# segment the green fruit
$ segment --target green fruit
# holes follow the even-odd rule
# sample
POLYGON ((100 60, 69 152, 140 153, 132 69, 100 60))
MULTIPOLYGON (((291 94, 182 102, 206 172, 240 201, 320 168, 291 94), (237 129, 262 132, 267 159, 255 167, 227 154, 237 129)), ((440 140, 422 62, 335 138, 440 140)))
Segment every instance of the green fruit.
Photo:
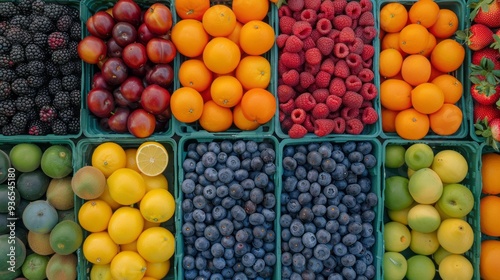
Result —
POLYGON ((6 185, 0 185, 0 213, 5 213, 9 214, 9 212, 10 212, 14 213, 17 206, 19 205, 21 198, 18 191, 15 187, 10 187, 6 185))
POLYGON ((436 272, 436 268, 432 259, 427 256, 421 255, 414 255, 407 260, 407 269, 406 278, 409 280, 430 280, 434 279, 436 272))
POLYGON ((31 202, 26 208, 23 213, 22 220, 27 229, 39 233, 47 233, 51 231, 57 223, 58 217, 56 209, 47 202, 43 200, 36 200, 38 201, 31 202))
POLYGON ((83 199, 88 200, 96 199, 101 196, 105 189, 107 184, 106 179, 104 175, 100 170, 95 167, 91 166, 84 166, 76 171, 72 178, 71 185, 73 192, 79 197, 83 199))
POLYGON ((407 148, 405 155, 405 161, 408 167, 413 170, 416 171, 422 168, 430 167, 433 161, 434 157, 434 153, 431 147, 424 143, 416 143, 407 148))
POLYGON ((63 178, 69 175, 73 171, 72 164, 72 153, 70 149, 64 146, 60 145, 53 145, 45 150, 42 156, 41 161, 41 168, 46 175, 52 178, 63 178))
POLYGON ((11 164, 9 156, 2 150, 0 150, 0 184, 6 181, 7 180, 9 171, 8 170, 11 166, 11 164))
POLYGON ((0 236, 0 271, 4 272, 5 271, 12 271, 12 266, 15 269, 19 269, 23 263, 26 257, 26 248, 24 243, 17 237, 11 238, 9 234, 5 234, 0 236), (14 250, 11 250, 11 247, 14 247, 14 250))
POLYGON ((406 149, 402 146, 398 145, 389 145, 386 147, 385 154, 385 167, 388 168, 398 168, 404 165, 405 163, 405 153, 406 149))
POLYGON ((35 170, 41 165, 42 151, 38 145, 30 143, 21 143, 23 144, 18 144, 14 146, 11 150, 9 154, 12 166, 17 170, 21 172, 30 172, 35 170))
POLYGON ((395 210, 395 211, 404 209, 410 206, 414 201, 414 200, 410 194, 408 187, 409 180, 407 178, 400 176, 392 176, 385 179, 385 186, 384 193, 385 197, 384 202, 385 207, 391 210, 395 210))
POLYGON ((47 266, 46 271, 46 275, 48 279, 66 279, 70 280, 77 279, 77 264, 78 266, 77 258, 75 254, 65 255, 61 255, 56 253, 52 255, 47 266))
POLYGON ((75 214, 73 209, 68 209, 70 210, 58 210, 58 221, 60 222, 64 220, 70 220, 74 221, 75 219, 75 214))
POLYGON ((46 194, 47 201, 58 210, 68 210, 74 208, 74 195, 73 191, 71 187, 71 177, 68 176, 60 179, 52 179, 49 184, 46 194))
POLYGON ((46 269, 48 262, 50 258, 47 256, 43 256, 35 253, 31 253, 33 254, 28 255, 25 261, 22 266, 22 272, 25 277, 31 280, 42 280, 46 278, 46 269))
POLYGON ((31 201, 37 200, 43 197, 46 192, 50 182, 50 178, 42 170, 38 169, 31 172, 22 173, 18 178, 17 183, 17 189, 19 190, 20 196, 24 199, 31 201))
POLYGON ((83 241, 83 232, 81 227, 76 222, 69 220, 63 220, 56 225, 52 230, 50 234, 50 244, 53 250, 57 253, 61 255, 68 255, 76 251, 81 245, 83 241))
POLYGON ((20 277, 22 273, 21 268, 18 269, 14 270, 13 272, 8 270, 0 272, 0 280, 11 280, 13 279, 18 280, 22 280, 27 278, 18 278, 16 277, 20 277))

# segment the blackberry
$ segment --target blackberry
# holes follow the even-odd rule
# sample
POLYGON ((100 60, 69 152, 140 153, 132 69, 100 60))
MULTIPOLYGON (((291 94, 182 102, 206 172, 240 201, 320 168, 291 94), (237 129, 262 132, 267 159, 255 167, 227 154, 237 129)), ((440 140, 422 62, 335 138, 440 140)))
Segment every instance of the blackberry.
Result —
POLYGON ((0 35, 3 35, 8 28, 9 27, 9 23, 8 22, 4 20, 5 21, 0 21, 0 35))
POLYGON ((74 110, 71 108, 67 108, 60 111, 59 116, 59 118, 65 122, 65 123, 69 123, 70 121, 74 116, 74 110))
POLYGON ((20 0, 18 1, 17 2, 17 6, 22 14, 30 14, 32 9, 32 2, 33 4, 34 0, 20 0))
POLYGON ((45 135, 49 133, 50 129, 50 128, 47 123, 43 122, 40 120, 32 120, 28 127, 28 134, 33 135, 45 135))
POLYGON ((58 118, 55 118, 51 123, 51 125, 52 133, 56 135, 66 135, 68 130, 67 126, 65 122, 58 118))
POLYGON ((16 109, 19 111, 25 112, 32 111, 35 106, 35 102, 32 98, 25 96, 20 96, 16 98, 15 103, 16 109))
POLYGON ((32 15, 32 20, 28 29, 32 32, 38 32, 49 33, 55 29, 55 27, 51 20, 48 17, 44 16, 34 15, 33 17, 32 15))
POLYGON ((52 101, 51 97, 47 94, 40 94, 40 91, 35 97, 35 99, 34 99, 36 107, 41 108, 45 106, 46 106, 50 105, 52 101))
POLYGON ((49 105, 46 105, 41 108, 39 112, 39 116, 40 120, 46 122, 50 122, 53 120, 57 117, 57 110, 53 107, 49 105))
POLYGON ((4 100, 10 97, 11 91, 10 83, 9 82, 0 80, 0 100, 4 100))
POLYGON ((14 115, 16 112, 15 103, 13 100, 7 99, 9 100, 0 101, 0 114, 6 116, 10 117, 14 115))
POLYGON ((8 136, 18 135, 22 134, 23 130, 23 129, 18 127, 12 123, 10 123, 3 126, 1 131, 3 135, 8 136))
POLYGON ((40 32, 35 32, 32 37, 33 43, 43 48, 45 48, 47 43, 48 37, 48 35, 44 33, 40 32))
POLYGON ((26 78, 27 81, 29 86, 33 88, 39 88, 45 84, 45 76, 41 75, 43 76, 35 75, 31 75, 26 78))
POLYGON ((34 89, 30 87, 26 79, 24 78, 18 78, 11 83, 11 88, 13 93, 20 95, 29 95, 33 93, 34 93, 34 89))
POLYGON ((79 42, 74 40, 70 40, 68 44, 68 48, 70 52, 71 56, 72 59, 77 60, 80 62, 80 58, 79 58, 77 49, 78 45, 79 42))
POLYGON ((10 58, 14 64, 18 64, 25 61, 25 53, 24 48, 22 45, 16 44, 17 45, 13 45, 10 52, 10 58))
POLYGON ((28 117, 26 113, 24 112, 18 112, 12 117, 11 122, 11 123, 20 128, 24 133, 24 128, 25 130, 27 123, 28 125, 28 117))
POLYGON ((57 21, 56 26, 57 30, 64 32, 68 31, 69 30, 71 26, 73 21, 71 15, 67 14, 69 15, 64 15, 60 17, 57 21))
MULTIPOLYGON (((29 26, 31 21, 29 17, 24 15, 16 15, 9 20, 9 25, 14 26, 18 26, 23 29, 28 29, 29 26)), ((25 14, 27 14, 26 12, 25 14)))
POLYGON ((11 48, 11 44, 9 40, 5 37, 4 36, 0 36, 0 54, 5 54, 9 53, 9 52, 11 48))
POLYGON ((25 55, 27 60, 41 60, 41 61, 45 60, 45 53, 41 47, 35 44, 31 43, 32 44, 28 44, 25 49, 25 55))
POLYGON ((80 107, 81 99, 81 91, 77 89, 78 90, 73 90, 69 93, 70 97, 71 105, 75 107, 80 107))
POLYGON ((80 120, 78 117, 74 117, 67 123, 68 129, 68 133, 71 134, 78 134, 80 130, 80 120))
POLYGON ((64 64, 70 61, 71 59, 71 52, 67 49, 59 49, 52 52, 52 62, 59 65, 64 64))
POLYGON ((45 1, 43 0, 37 0, 33 1, 33 2, 31 6, 32 8, 32 13, 36 15, 43 15, 44 11, 45 1))
POLYGON ((53 21, 57 21, 63 14, 65 10, 64 7, 64 6, 58 4, 50 3, 46 3, 44 7, 44 15, 53 21))
POLYGON ((29 32, 25 30, 18 26, 13 25, 5 32, 4 36, 9 39, 9 41, 13 44, 20 44, 25 45, 30 43, 31 41, 31 36, 29 32))
POLYGON ((47 74, 52 77, 56 77, 60 76, 61 73, 58 65, 57 65, 51 61, 46 61, 45 65, 47 74))
POLYGON ((27 65, 29 73, 32 75, 37 75, 39 76, 44 75, 45 71, 46 71, 45 66, 45 64, 41 61, 35 60, 29 61, 27 65))
POLYGON ((24 113, 28 114, 27 115, 29 121, 31 121, 39 118, 38 113, 38 111, 36 110, 31 110, 24 113))
POLYGON ((75 21, 79 22, 80 20, 80 13, 79 9, 72 7, 68 6, 64 6, 65 10, 64 15, 69 15, 73 21, 75 21))
POLYGON ((0 55, 0 68, 10 68, 14 66, 14 62, 11 59, 9 55, 0 55))
POLYGON ((68 43, 69 39, 69 37, 66 32, 55 31, 57 32, 53 32, 48 36, 47 43, 50 49, 55 50, 61 49, 65 48, 68 43))
POLYGON ((15 69, 16 73, 19 77, 28 77, 30 75, 30 71, 28 65, 28 63, 23 63, 25 62, 18 64, 15 69))
POLYGON ((74 61, 70 61, 66 63, 59 66, 59 69, 61 73, 61 75, 65 76, 70 75, 76 73, 77 73, 76 64, 74 61))
POLYGON ((13 81, 17 76, 17 73, 13 70, 12 69, 0 68, 0 81, 4 81, 9 82, 13 81))
POLYGON ((78 76, 74 75, 67 75, 62 78, 62 88, 67 91, 70 91, 81 88, 80 87, 80 79, 78 76))
POLYGON ((49 93, 53 95, 54 95, 58 92, 62 90, 62 80, 59 78, 53 78, 49 81, 48 85, 49 93))
POLYGON ((53 100, 53 105, 56 109, 61 110, 63 110, 69 107, 71 103, 70 99, 69 92, 65 91, 60 91, 56 93, 53 100))
POLYGON ((14 16, 19 14, 20 12, 18 8, 14 3, 15 2, 1 2, 0 5, 0 18, 10 18, 14 16))
POLYGON ((0 126, 3 126, 9 123, 10 119, 11 118, 3 115, 0 115, 0 126))
POLYGON ((69 30, 70 38, 77 41, 81 40, 82 29, 81 26, 80 22, 73 22, 69 30))

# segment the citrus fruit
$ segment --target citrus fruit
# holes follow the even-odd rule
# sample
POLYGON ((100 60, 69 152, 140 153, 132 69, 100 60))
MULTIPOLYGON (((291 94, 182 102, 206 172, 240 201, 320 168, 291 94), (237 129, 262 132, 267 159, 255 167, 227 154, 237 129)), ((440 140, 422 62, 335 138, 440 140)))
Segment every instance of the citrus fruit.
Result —
POLYGON ((438 240, 436 231, 428 233, 422 233, 415 230, 411 230, 411 237, 410 248, 414 253, 424 255, 430 255, 437 251, 440 245, 438 240))
POLYGON ((25 245, 29 245, 30 249, 34 252, 41 255, 50 255, 54 254, 54 251, 50 245, 50 233, 37 233, 32 231, 28 231, 28 233, 27 237, 28 243, 25 245))
POLYGON ((74 193, 72 189, 71 184, 72 177, 68 176, 60 179, 51 179, 47 189, 46 196, 48 202, 57 210, 71 210, 74 206, 74 193))
POLYGON ((165 175, 161 174, 154 176, 150 176, 140 173, 143 178, 146 185, 146 193, 151 190, 156 189, 168 189, 168 183, 167 179, 165 175))
POLYGON ((76 171, 74 175, 71 180, 71 186, 74 193, 80 198, 88 200, 95 199, 102 195, 106 187, 106 179, 104 175, 100 170, 95 167, 91 166, 84 166, 76 171))
POLYGON ((117 169, 125 167, 127 163, 127 159, 125 151, 121 146, 115 143, 111 142, 106 142, 98 145, 95 149, 92 154, 91 161, 91 165, 98 169, 104 174, 106 178, 110 176, 117 169))
POLYGON ((452 72, 458 69, 462 64, 464 60, 465 56, 465 48, 459 43, 453 39, 445 39, 437 43, 432 52, 430 57, 431 63, 436 69, 442 72, 447 73, 452 72))
POLYGON ((82 246, 82 251, 84 256, 86 260, 93 264, 100 264, 102 265, 109 264, 111 261, 119 251, 119 247, 111 238, 107 231, 101 231, 103 232, 90 233, 85 239, 82 246))
POLYGON ((139 208, 142 215, 145 219, 151 222, 157 223, 161 223, 169 220, 173 216, 175 209, 175 201, 173 196, 168 190, 164 189, 155 189, 146 193, 142 199, 139 208))
POLYGON ((57 210, 45 200, 38 200, 31 202, 27 205, 22 214, 22 221, 27 229, 33 231, 37 233, 49 233, 55 226, 58 222, 58 217, 57 210))
POLYGON ((450 218, 442 221, 441 225, 437 231, 437 237, 441 246, 448 251, 454 254, 462 254, 468 251, 472 247, 474 240, 474 233, 471 226, 468 222, 458 218, 450 218))
POLYGON ((141 144, 137 150, 136 156, 136 160, 138 168, 142 173, 148 176, 156 176, 164 172, 168 164, 169 160, 169 156, 167 151, 163 145, 157 142, 148 141, 141 144))
POLYGON ((199 120, 199 124, 200 124, 202 128, 210 132, 220 132, 225 131, 230 128, 233 122, 232 117, 232 112, 230 108, 224 107, 217 104, 213 99, 209 101, 205 102, 202 115, 199 120))
POLYGON ((207 9, 203 15, 202 19, 202 23, 205 30, 208 34, 214 37, 223 36, 227 36, 232 32, 236 25, 236 16, 232 10, 227 6, 219 4, 216 4, 207 9))
POLYGON ((72 151, 68 147, 60 145, 52 145, 43 152, 40 165, 41 168, 46 175, 52 178, 63 178, 69 175, 73 171, 72 158, 72 151))
POLYGON ((192 19, 201 20, 205 11, 210 7, 210 0, 176 0, 175 3, 175 10, 178 16, 182 19, 192 19))
POLYGON ((498 264, 498 260, 500 257, 500 240, 485 240, 481 242, 480 260, 479 264, 480 270, 480 274, 483 279, 497 279, 500 274, 500 267, 498 264))
POLYGON ((498 210, 500 206, 500 197, 491 195, 487 195, 480 199, 480 224, 482 233, 490 236, 499 237, 500 235, 500 222, 498 219, 498 210))
POLYGON ((109 264, 101 265, 103 264, 93 264, 90 271, 90 277, 91 279, 104 280, 112 280, 112 278, 109 264))
POLYGON ((73 221, 69 220, 63 220, 56 225, 50 232, 50 243, 53 250, 57 253, 61 255, 68 255, 74 253, 81 245, 83 241, 83 233, 82 229, 79 224, 73 221))
POLYGON ((462 255, 453 254, 444 258, 441 262, 438 269, 439 276, 443 279, 472 279, 474 270, 472 265, 470 261, 466 257, 462 255))
POLYGON ((381 8, 380 13, 380 28, 387 32, 398 32, 407 24, 408 20, 408 12, 406 8, 403 4, 395 2, 391 2, 393 3, 388 3, 381 8))
POLYGON ((146 265, 147 269, 145 275, 146 276, 151 277, 157 279, 163 279, 168 273, 171 267, 170 260, 166 260, 168 261, 152 263, 153 262, 146 262, 146 265))
POLYGON ((202 60, 198 59, 188 59, 181 63, 178 72, 178 76, 181 86, 189 87, 193 88, 199 92, 206 90, 211 85, 212 81, 212 73, 205 65, 202 60))
POLYGON ((144 222, 143 218, 139 210, 135 208, 125 206, 116 210, 112 215, 109 221, 108 228, 108 232, 112 240, 117 244, 125 244, 130 243, 137 239, 143 230, 144 222))
POLYGON ((210 89, 211 98, 216 104, 220 106, 229 108, 233 107, 239 103, 243 95, 243 87, 239 80, 235 76, 225 75, 215 78, 211 84, 210 89))
POLYGON ((144 180, 141 175, 137 172, 131 169, 127 168, 120 168, 114 172, 108 177, 107 182, 111 198, 122 205, 131 205, 140 201, 145 193, 146 186, 144 180))
POLYGON ((231 2, 231 8, 235 14, 236 18, 239 22, 244 23, 248 22, 252 20, 263 20, 266 16, 268 12, 269 8, 269 0, 235 0, 231 2))
POLYGON ((239 42, 240 47, 246 54, 251 55, 261 55, 265 53, 271 49, 274 44, 275 40, 275 36, 274 29, 267 23, 263 21, 259 20, 253 20, 246 23, 244 23, 240 31, 239 42))
POLYGON ((194 89, 189 87, 181 87, 173 92, 171 96, 170 105, 172 114, 178 121, 186 123, 191 123, 197 121, 201 116, 203 110, 203 106, 204 102, 202 97, 200 93, 194 89))
POLYGON ((438 174, 441 179, 443 183, 459 183, 467 176, 468 172, 468 163, 464 156, 460 153, 454 150, 447 149, 439 152, 435 155, 431 168, 438 174))
POLYGON ((262 56, 258 55, 250 55, 242 58, 239 64, 236 69, 235 75, 245 90, 248 90, 252 88, 267 88, 270 82, 271 72, 271 68, 270 64, 268 60, 262 56))
POLYGON ((253 130, 257 129, 260 125, 258 122, 247 119, 243 113, 240 103, 233 108, 233 122, 236 127, 244 131, 253 130))
POLYGON ((260 124, 264 124, 271 120, 276 112, 276 99, 273 94, 265 89, 258 88, 254 88, 245 92, 241 101, 241 105, 242 111, 244 115, 248 120, 255 121, 260 124))
POLYGON ((208 42, 203 51, 203 61, 209 70, 217 74, 227 74, 235 70, 238 65, 240 61, 241 56, 241 52, 239 46, 235 43, 229 39, 224 37, 215 37, 208 42))
POLYGON ((96 199, 98 200, 90 200, 85 202, 80 208, 78 212, 78 221, 82 228, 90 232, 97 232, 106 230, 110 219, 112 214, 112 209, 107 203, 102 200, 96 199))
POLYGON ((485 194, 491 194, 495 195, 500 193, 500 184, 498 184, 498 179, 497 173, 500 168, 500 154, 494 153, 486 153, 481 156, 482 163, 481 167, 482 185, 482 192, 485 194))
POLYGON ((413 108, 409 108, 401 111, 396 115, 395 122, 395 126, 397 134, 404 139, 415 140, 421 139, 426 136, 429 131, 430 123, 428 115, 419 112, 413 108))
POLYGON ((126 163, 125 167, 128 168, 133 169, 138 172, 140 172, 138 168, 137 169, 136 156, 137 149, 135 148, 127 148, 126 150, 125 148, 126 158, 126 163))
POLYGON ((178 52, 187 57, 193 58, 198 56, 202 54, 204 48, 209 40, 209 35, 205 30, 202 23, 198 20, 192 19, 186 19, 178 21, 172 28, 171 33, 171 38, 178 52))
POLYGON ((169 230, 162 227, 153 227, 143 231, 138 238, 137 243, 137 248, 139 253, 146 261, 151 262, 163 262, 169 260, 173 256, 175 248, 175 239, 173 235, 169 230))
POLYGON ((113 259, 110 264, 110 269, 113 279, 141 280, 143 278, 146 271, 146 262, 138 253, 130 251, 124 251, 117 254, 113 259))
POLYGON ((26 258, 21 268, 22 270, 23 276, 27 277, 27 279, 45 279, 45 274, 47 265, 49 261, 49 256, 43 256, 36 253, 30 253, 26 258))
POLYGON ((46 268, 46 279, 77 279, 78 273, 77 271, 78 261, 76 254, 64 255, 57 254, 53 254, 50 258, 46 268))
POLYGON ((412 104, 414 109, 423 114, 431 114, 436 112, 443 106, 444 102, 444 95, 441 89, 436 85, 428 82, 424 82, 417 85, 411 92, 411 98, 412 104))
POLYGON ((41 165, 42 151, 38 145, 30 143, 21 143, 14 146, 9 153, 10 162, 15 169, 21 172, 30 172, 35 170, 41 165))

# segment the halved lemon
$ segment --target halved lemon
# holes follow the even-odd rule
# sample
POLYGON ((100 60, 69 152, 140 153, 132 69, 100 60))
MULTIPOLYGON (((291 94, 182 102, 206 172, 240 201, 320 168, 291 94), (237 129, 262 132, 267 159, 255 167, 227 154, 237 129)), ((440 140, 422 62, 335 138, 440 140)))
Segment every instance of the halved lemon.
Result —
POLYGON ((168 164, 169 158, 168 152, 163 145, 157 142, 150 141, 142 143, 137 150, 136 156, 136 160, 137 166, 141 173, 148 176, 156 176, 164 172, 168 164))

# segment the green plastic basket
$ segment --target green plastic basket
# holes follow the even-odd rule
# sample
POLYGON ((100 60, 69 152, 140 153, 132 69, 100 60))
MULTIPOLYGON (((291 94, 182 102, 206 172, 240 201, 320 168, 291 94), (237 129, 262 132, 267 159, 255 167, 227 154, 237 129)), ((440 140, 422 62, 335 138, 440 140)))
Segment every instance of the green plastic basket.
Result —
POLYGON ((180 188, 185 176, 184 172, 182 169, 182 164, 186 158, 188 145, 192 143, 200 143, 221 142, 224 140, 228 140, 233 143, 238 140, 250 141, 251 140, 260 143, 267 143, 271 144, 276 152, 276 158, 275 162, 277 170, 274 176, 275 187, 276 205, 274 210, 276 214, 276 218, 274 222, 274 229, 276 233, 276 245, 275 254, 277 258, 272 279, 280 279, 280 272, 278 268, 279 258, 278 258, 280 242, 279 225, 279 216, 280 210, 279 203, 280 191, 281 191, 278 179, 279 168, 277 164, 278 158, 278 141, 275 137, 267 135, 252 137, 245 135, 230 136, 218 134, 216 135, 210 135, 200 136, 198 135, 182 136, 179 141, 178 148, 178 164, 180 168, 177 179, 176 204, 177 207, 175 215, 175 221, 177 229, 176 236, 176 251, 175 255, 177 266, 178 279, 184 279, 184 269, 182 266, 182 260, 184 256, 184 245, 182 232, 181 230, 183 222, 183 214, 181 205, 184 198, 184 196, 180 188))
MULTIPOLYGON (((88 138, 86 139, 80 140, 76 146, 76 150, 78 155, 74 162, 74 169, 75 171, 85 166, 91 165, 91 159, 94 149, 100 144, 107 142, 113 142, 118 144, 125 149, 130 148, 137 148, 145 141, 142 139, 134 139, 130 138, 126 139, 122 138, 117 139, 103 138, 88 138)), ((166 149, 169 155, 169 160, 168 165, 163 174, 167 178, 168 184, 168 189, 176 198, 177 182, 176 178, 177 174, 177 168, 176 155, 177 145, 175 141, 171 139, 164 139, 160 140, 147 140, 150 141, 155 141, 163 145, 166 149)), ((90 279, 90 272, 92 264, 86 260, 83 254, 82 248, 79 248, 77 252, 79 265, 78 272, 78 279, 82 280, 86 279, 90 279)), ((169 272, 163 280, 181 279, 177 277, 176 262, 175 264, 176 258, 172 257, 171 262, 171 267, 169 272)), ((177 226, 173 217, 169 220, 160 225, 175 234, 177 226)), ((85 201, 80 198, 75 196, 75 216, 77 220, 79 210, 85 201)), ((90 233, 84 230, 84 237, 85 239, 90 233)), ((176 247, 176 254, 179 249, 176 247)))
MULTIPOLYGON (((278 184, 282 189, 283 170, 282 166, 283 156, 283 152, 286 147, 293 146, 307 145, 315 143, 321 144, 322 143, 343 144, 350 141, 359 142, 368 142, 372 144, 372 153, 377 160, 376 166, 368 170, 371 181, 372 188, 371 191, 376 194, 379 199, 377 205, 374 210, 376 217, 372 223, 376 240, 376 241, 371 250, 373 257, 373 264, 376 269, 375 279, 382 279, 382 261, 381 263, 383 252, 383 236, 381 230, 383 219, 383 203, 381 191, 381 185, 382 175, 381 170, 383 153, 381 143, 376 139, 348 139, 344 138, 340 139, 331 137, 323 137, 325 138, 310 139, 306 138, 298 139, 285 139, 280 142, 279 146, 278 163, 279 169, 281 172, 278 178, 278 184)), ((281 272, 282 268, 281 259, 281 241, 279 247, 278 267, 279 277, 274 279, 281 279, 281 272)), ((278 222, 279 229, 281 232, 281 227, 278 222)), ((281 211, 280 213, 279 219, 281 216, 281 211)))
MULTIPOLYGON (((480 240, 481 242, 479 204, 481 193, 481 185, 479 161, 480 153, 479 155, 480 148, 478 144, 472 141, 458 141, 454 140, 448 141, 411 141, 391 139, 384 141, 383 146, 384 152, 388 145, 399 145, 407 148, 415 143, 424 143, 429 145, 433 150, 435 154, 440 151, 445 150, 455 150, 466 158, 468 165, 468 174, 461 183, 471 189, 474 197, 474 206, 471 212, 467 215, 466 220, 471 226, 474 232, 474 242, 472 248, 464 254, 469 260, 473 266, 474 272, 473 279, 480 279, 479 272, 480 240)), ((384 168, 385 177, 382 183, 382 198, 385 199, 384 193, 385 187, 385 178, 397 175, 407 177, 406 167, 404 166, 398 169, 384 168)), ((414 254, 409 249, 402 251, 403 255, 407 256, 414 254)), ((384 213, 384 223, 389 221, 385 208, 382 206, 384 213)), ((385 151, 383 157, 385 163, 385 151)), ((436 272, 436 277, 438 280, 438 275, 436 272)))
MULTIPOLYGON (((98 70, 98 66, 83 62, 82 73, 82 101, 83 105, 82 114, 82 118, 83 134, 87 137, 98 137, 129 138, 134 138, 136 137, 129 133, 116 133, 110 130, 104 129, 100 124, 100 120, 89 111, 86 100, 87 94, 91 89, 91 87, 93 76, 98 70)), ((112 7, 118 0, 84 0, 80 2, 80 16, 82 23, 82 39, 90 34, 86 28, 86 22, 92 15, 98 11, 105 10, 112 7)), ((142 9, 144 9, 155 3, 162 3, 169 7, 171 11, 175 11, 174 2, 169 0, 158 1, 150 0, 134 0, 142 9)), ((171 118, 168 122, 168 128, 163 131, 153 133, 149 138, 154 138, 158 136, 167 137, 173 136, 174 132, 171 118)), ((174 58, 174 61, 170 63, 174 70, 174 80, 177 80, 177 71, 178 67, 174 58)), ((171 94, 174 87, 173 82, 168 89, 171 94)), ((172 12, 173 21, 175 22, 177 17, 176 13, 172 12)))
MULTIPOLYGON (((341 139, 352 139, 353 137, 366 139, 378 137, 382 130, 381 117, 381 110, 379 98, 379 94, 377 94, 376 98, 371 101, 373 106, 377 113, 379 117, 377 121, 373 124, 369 125, 365 125, 363 131, 358 135, 344 133, 342 134, 336 134, 332 133, 326 137, 333 137, 341 139)), ((372 42, 372 44, 374 47, 375 54, 372 59, 372 70, 375 75, 372 82, 376 87, 378 91, 380 88, 380 79, 379 75, 377 75, 379 67, 379 59, 378 55, 380 47, 379 36, 375 36, 372 42)), ((277 99, 277 108, 275 122, 275 131, 277 136, 283 139, 291 138, 290 137, 287 132, 282 129, 280 119, 276 116, 279 116, 279 102, 277 99)), ((372 10, 375 22, 378 23, 378 13, 376 9, 378 1, 372 0, 373 7, 372 10)), ((316 139, 319 137, 312 133, 308 133, 302 138, 311 139, 316 139)), ((350 1, 358 1, 356 0, 347 0, 350 1)), ((332 75, 332 80, 334 77, 332 75)))
MULTIPOLYGON (((272 135, 274 132, 274 119, 276 119, 276 114, 272 120, 260 126, 254 130, 247 131, 241 130, 233 124, 227 131, 213 133, 215 134, 234 135, 250 136, 263 135, 272 135)), ((271 74, 270 83, 267 89, 270 92, 276 97, 277 81, 277 47, 275 43, 272 48, 263 55, 270 63, 271 67, 271 74)), ((203 128, 202 128, 198 121, 191 123, 187 123, 181 122, 172 116, 175 134, 182 136, 189 135, 199 132, 208 132, 203 128)), ((277 7, 272 3, 270 3, 267 17, 263 20, 273 27, 277 36, 278 33, 277 7)), ((216 0, 210 1, 211 5, 220 4, 231 6, 232 0, 226 0, 220 1, 216 0)), ((176 56, 177 62, 177 68, 181 65, 183 61, 189 59, 183 55, 179 54, 176 56)), ((179 79, 175 79, 174 84, 174 88, 177 89, 181 87, 179 79)), ((182 19, 177 17, 178 21, 182 19)), ((176 74, 178 69, 176 68, 176 74)))
MULTIPOLYGON (((81 104, 80 109, 80 128, 79 132, 75 134, 59 135, 52 134, 44 135, 39 136, 26 134, 9 136, 4 135, 0 133, 0 141, 4 141, 21 140, 19 141, 27 140, 31 141, 37 139, 74 139, 78 138, 82 135, 83 131, 84 124, 83 115, 83 104, 81 104)), ((78 10, 80 9, 80 0, 45 0, 46 3, 51 3, 63 5, 68 6, 74 8, 78 10)), ((84 81, 83 69, 82 67, 81 87, 82 89, 84 81)), ((15 0, 0 0, 0 2, 13 2, 15 3, 19 1, 15 0)), ((84 96, 82 92, 82 97, 84 96)))
MULTIPOLYGON (((453 134, 445 137, 448 139, 463 139, 467 137, 469 132, 469 126, 467 121, 468 109, 468 89, 466 85, 468 79, 466 73, 469 64, 468 59, 467 53, 463 63, 457 70, 450 74, 454 76, 462 83, 464 88, 462 98, 455 104, 462 110, 463 116, 460 128, 453 134)), ((436 0, 440 8, 444 8, 452 10, 453 12, 457 14, 459 22, 458 30, 463 30, 465 27, 467 22, 466 9, 466 5, 465 1, 459 0, 436 0)), ((401 137, 394 132, 388 133, 382 131, 380 136, 385 139, 401 139, 401 137)), ((444 138, 429 130, 428 134, 422 139, 437 140, 444 138)), ((385 5, 393 1, 388 0, 377 1, 377 15, 381 8, 385 5)), ((397 1, 408 8, 417 1, 397 1)), ((380 22, 377 17, 376 28, 380 31, 380 22)), ((379 47, 379 52, 376 52, 377 59, 379 59, 380 45, 379 47)), ((380 79, 378 68, 375 74, 380 79)))

